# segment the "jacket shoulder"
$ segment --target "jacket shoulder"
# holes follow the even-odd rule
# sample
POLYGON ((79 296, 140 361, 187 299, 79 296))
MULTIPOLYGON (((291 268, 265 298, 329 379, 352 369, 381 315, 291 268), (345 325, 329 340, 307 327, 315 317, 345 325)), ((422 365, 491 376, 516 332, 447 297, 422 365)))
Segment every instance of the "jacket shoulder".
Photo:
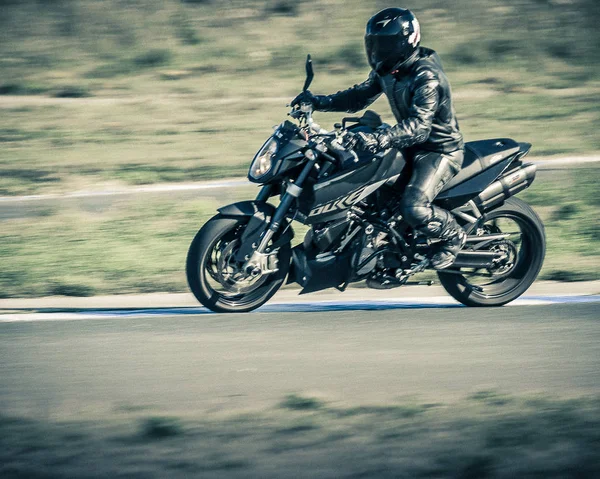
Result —
POLYGON ((419 58, 413 70, 415 82, 421 84, 424 82, 434 82, 445 83, 446 79, 441 60, 438 54, 434 50, 423 47, 420 47, 419 58))
POLYGON ((443 76, 443 72, 434 65, 427 62, 422 62, 424 63, 419 63, 413 71, 414 84, 416 88, 428 83, 431 84, 439 84, 443 76))
POLYGON ((441 59, 439 55, 435 50, 428 48, 424 47, 420 47, 419 50, 418 63, 428 63, 433 65, 440 70, 443 70, 443 65, 441 59))

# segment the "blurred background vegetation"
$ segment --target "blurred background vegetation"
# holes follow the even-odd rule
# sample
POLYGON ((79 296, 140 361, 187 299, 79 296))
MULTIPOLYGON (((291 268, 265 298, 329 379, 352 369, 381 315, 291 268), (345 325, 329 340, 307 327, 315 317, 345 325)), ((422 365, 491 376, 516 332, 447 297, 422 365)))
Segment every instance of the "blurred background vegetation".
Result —
MULTIPOLYGON (((312 53, 317 73, 312 88, 317 93, 331 93, 361 81, 369 74, 362 41, 366 19, 391 3, 377 0, 0 0, 0 195, 51 193, 139 184, 191 181, 245 175, 249 161, 275 125, 286 118, 286 104, 302 87, 304 55, 312 53)), ((489 137, 510 137, 535 144, 531 155, 548 157, 593 154, 600 152, 600 6, 597 0, 422 0, 401 5, 416 12, 422 25, 423 44, 439 51, 453 85, 457 113, 467 140, 489 137)), ((104 211, 42 208, 38 217, 0 221, 0 295, 81 294, 152 291, 184 291, 183 260, 192 234, 225 198, 177 201, 172 198, 128 200, 104 211)), ((541 177, 525 195, 543 215, 548 227, 550 251, 543 277, 550 279, 597 279, 600 266, 597 169, 541 177)), ((341 114, 318 114, 317 121, 328 128, 341 114)), ((384 98, 373 106, 390 122, 392 116, 384 98)))
MULTIPOLYGON (((330 93, 363 80, 369 74, 363 47, 364 24, 371 14, 391 4, 387 1, 341 0, 0 0, 0 195, 63 190, 115 182, 132 184, 194 180, 244 174, 249 160, 274 125, 286 116, 285 104, 302 87, 304 55, 312 52, 316 67, 315 92, 330 93)), ((534 143, 533 154, 548 156, 600 151, 600 135, 597 128, 600 117, 600 7, 597 0, 420 0, 409 5, 421 19, 424 44, 440 51, 455 91, 457 110, 466 139, 509 136, 534 143)), ((391 115, 384 98, 374 106, 386 117, 391 115)), ((340 114, 319 115, 322 124, 331 125, 340 114)))

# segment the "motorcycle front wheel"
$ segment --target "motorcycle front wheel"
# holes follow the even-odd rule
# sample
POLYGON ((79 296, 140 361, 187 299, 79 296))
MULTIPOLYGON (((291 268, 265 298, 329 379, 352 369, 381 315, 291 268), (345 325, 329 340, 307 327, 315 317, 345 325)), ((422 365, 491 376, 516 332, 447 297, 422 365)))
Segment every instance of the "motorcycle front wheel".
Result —
POLYGON ((442 285, 447 292, 458 301, 468 306, 499 306, 509 303, 524 293, 536 279, 543 264, 546 246, 544 227, 542 221, 529 205, 517 198, 511 197, 502 206, 485 214, 485 222, 475 231, 468 232, 470 235, 509 234, 506 239, 490 243, 484 250, 503 254, 503 259, 492 268, 480 269, 470 268, 450 269, 437 272, 442 285))
MULTIPOLYGON (((222 313, 249 312, 263 305, 276 293, 283 283, 289 270, 291 255, 291 245, 288 243, 281 246, 277 253, 278 264, 276 272, 254 277, 248 275, 243 271, 242 264, 234 258, 241 245, 241 237, 249 220, 247 217, 225 217, 218 215, 210 220, 199 230, 191 244, 187 255, 186 268, 187 279, 191 290, 198 301, 212 311, 222 313)), ((279 237, 275 235, 274 242, 279 237)))

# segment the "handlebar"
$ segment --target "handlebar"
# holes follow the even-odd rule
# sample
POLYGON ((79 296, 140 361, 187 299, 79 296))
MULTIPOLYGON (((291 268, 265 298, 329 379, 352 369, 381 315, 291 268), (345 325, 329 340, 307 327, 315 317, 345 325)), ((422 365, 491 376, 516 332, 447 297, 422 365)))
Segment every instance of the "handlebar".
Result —
MULTIPOLYGON (((350 152, 354 158, 355 163, 359 161, 358 157, 354 149, 358 141, 357 135, 346 129, 346 123, 358 123, 361 119, 350 117, 344 118, 341 125, 335 124, 336 132, 330 132, 324 129, 313 120, 312 116, 314 109, 312 103, 302 103, 299 105, 294 105, 288 115, 299 121, 301 128, 306 130, 307 139, 311 137, 312 141, 325 142, 327 137, 332 139, 327 142, 328 146, 334 150, 350 152), (321 140, 316 139, 320 136, 321 140)), ((310 86, 314 77, 311 55, 309 53, 306 60, 306 79, 302 91, 306 92, 310 86)), ((328 162, 332 164, 336 161, 335 158, 320 150, 320 153, 328 162)), ((378 122, 381 123, 379 116, 377 115, 378 122)))
POLYGON ((328 131, 323 129, 313 120, 312 115, 314 111, 312 104, 308 103, 303 103, 298 107, 293 107, 289 114, 291 117, 300 121, 304 120, 307 126, 313 133, 318 134, 322 134, 329 133, 328 131))

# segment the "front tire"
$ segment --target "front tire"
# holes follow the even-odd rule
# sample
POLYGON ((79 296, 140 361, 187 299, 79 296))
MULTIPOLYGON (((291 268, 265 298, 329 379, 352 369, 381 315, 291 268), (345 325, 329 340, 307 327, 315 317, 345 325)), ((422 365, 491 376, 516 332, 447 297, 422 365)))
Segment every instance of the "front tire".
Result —
POLYGON ((529 205, 517 198, 511 197, 501 206, 485 215, 485 222, 480 229, 482 233, 513 233, 507 240, 503 240, 491 245, 489 249, 503 250, 509 258, 506 263, 493 270, 471 270, 465 268, 438 272, 438 276, 443 287, 452 297, 463 304, 474 307, 493 306, 501 306, 514 300, 523 294, 537 278, 543 264, 546 246, 544 227, 542 221, 529 205), (514 224, 520 229, 516 234, 504 225, 514 224))
POLYGON ((255 278, 244 277, 243 273, 237 272, 234 259, 235 253, 239 247, 240 238, 249 220, 247 217, 225 217, 218 215, 210 220, 199 230, 191 244, 187 255, 186 268, 187 279, 191 290, 198 301, 212 311, 221 313, 248 312, 260 307, 276 293, 283 283, 289 270, 291 255, 291 245, 288 243, 281 246, 278 253, 278 271, 255 278))

